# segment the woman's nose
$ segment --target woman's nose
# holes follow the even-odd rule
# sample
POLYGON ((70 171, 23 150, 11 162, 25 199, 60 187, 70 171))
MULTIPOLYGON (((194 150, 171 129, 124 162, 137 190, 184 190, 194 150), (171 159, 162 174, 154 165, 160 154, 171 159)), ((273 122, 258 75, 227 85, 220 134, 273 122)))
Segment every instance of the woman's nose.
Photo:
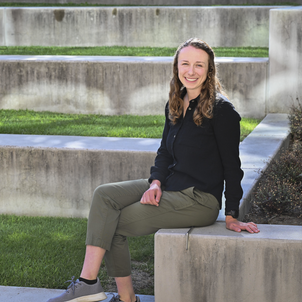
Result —
POLYGON ((194 66, 190 66, 188 72, 188 74, 193 75, 194 73, 194 66))

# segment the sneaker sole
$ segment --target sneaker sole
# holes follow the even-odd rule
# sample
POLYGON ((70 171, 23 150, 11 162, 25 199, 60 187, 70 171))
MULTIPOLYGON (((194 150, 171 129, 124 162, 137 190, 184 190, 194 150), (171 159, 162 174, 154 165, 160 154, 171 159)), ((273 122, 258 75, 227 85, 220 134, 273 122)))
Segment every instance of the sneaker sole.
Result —
POLYGON ((105 293, 103 292, 101 293, 80 297, 70 300, 68 301, 71 302, 94 302, 103 300, 107 299, 107 297, 105 293))

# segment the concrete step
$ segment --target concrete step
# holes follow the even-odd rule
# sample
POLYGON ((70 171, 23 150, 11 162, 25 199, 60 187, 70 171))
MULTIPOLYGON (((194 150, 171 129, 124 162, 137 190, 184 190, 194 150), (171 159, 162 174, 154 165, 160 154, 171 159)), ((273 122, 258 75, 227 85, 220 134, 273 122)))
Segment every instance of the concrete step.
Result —
MULTIPOLYGON (((138 115, 163 114, 164 108, 168 98, 172 73, 173 57, 146 57, 82 56, 0 56, 0 109, 28 109, 38 111, 48 111, 68 113, 87 113, 109 115, 134 114, 138 115)), ((221 57, 216 59, 220 79, 231 101, 242 116, 247 117, 263 118, 266 114, 267 74, 268 64, 268 58, 231 58, 221 57)))
MULTIPOLYGON (((112 138, 28 135, 14 135, 0 134, 0 203, 1 213, 24 215, 87 217, 90 209, 91 197, 95 188, 100 184, 131 179, 148 178, 150 169, 153 164, 161 139, 112 138)), ((271 159, 275 158, 281 150, 287 146, 289 139, 289 126, 286 114, 269 114, 240 145, 240 155, 242 163, 242 168, 245 174, 242 183, 244 193, 240 208, 240 215, 244 215, 248 211, 250 195, 260 176, 259 171, 266 169, 271 159)), ((224 221, 224 207, 220 212, 218 221, 224 221)))
POLYGON ((188 229, 163 229, 158 231, 155 236, 155 292, 156 302, 172 301, 176 302, 191 301, 206 301, 229 302, 239 301, 252 302, 300 302, 302 293, 301 281, 302 241, 302 226, 278 225, 258 225, 260 232, 256 234, 245 232, 237 233, 226 229, 224 222, 217 222, 213 225, 200 228, 194 228, 187 237, 188 229))
MULTIPOLYGON (((14 287, 10 287, 0 286, 0 301, 3 302, 45 302, 49 299, 57 296, 64 292, 64 290, 51 289, 35 288, 14 287)), ((142 302, 154 302, 154 296, 146 295, 138 295, 142 302)), ((112 297, 112 293, 107 293, 107 299, 101 302, 109 302, 112 297)))
POLYGON ((194 36, 200 37, 213 47, 243 47, 247 46, 262 47, 268 47, 269 41, 269 10, 280 6, 171 6, 93 7, 8 7, 0 8, 0 46, 29 46, 33 45, 48 46, 139 46, 162 47, 176 47, 181 43, 194 36))

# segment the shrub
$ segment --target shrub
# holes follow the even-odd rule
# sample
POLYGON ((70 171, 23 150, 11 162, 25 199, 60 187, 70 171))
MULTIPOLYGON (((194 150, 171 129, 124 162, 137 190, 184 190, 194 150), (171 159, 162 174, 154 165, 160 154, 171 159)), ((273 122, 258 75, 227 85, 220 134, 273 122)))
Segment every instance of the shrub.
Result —
POLYGON ((298 104, 297 106, 291 106, 290 115, 289 113, 290 129, 293 136, 294 140, 302 140, 302 105, 299 100, 298 98, 296 99, 298 104))
POLYGON ((252 197, 252 207, 251 212, 259 214, 263 217, 268 218, 278 215, 285 215, 295 217, 301 217, 302 209, 302 106, 297 98, 298 104, 297 106, 292 106, 289 116, 290 128, 293 139, 288 150, 284 151, 282 155, 277 159, 273 160, 268 168, 262 174, 257 188, 252 197))
POLYGON ((302 210, 302 200, 301 196, 302 192, 302 141, 296 141, 289 150, 285 151, 280 157, 279 159, 272 161, 268 169, 263 173, 257 189, 253 197, 254 206, 266 217, 270 217, 276 215, 287 215, 296 217, 300 215, 302 210))

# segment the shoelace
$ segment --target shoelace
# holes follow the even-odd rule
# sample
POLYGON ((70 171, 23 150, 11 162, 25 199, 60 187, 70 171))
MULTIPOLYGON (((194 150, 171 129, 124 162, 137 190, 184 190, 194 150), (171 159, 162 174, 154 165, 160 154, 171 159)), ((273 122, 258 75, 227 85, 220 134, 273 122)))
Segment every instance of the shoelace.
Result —
POLYGON ((112 294, 113 296, 109 302, 120 302, 120 296, 118 295, 114 296, 116 295, 112 294))
POLYGON ((113 296, 109 302, 121 302, 120 297, 121 296, 117 295, 116 296, 112 293, 109 293, 113 295, 113 296))
POLYGON ((72 282, 70 284, 67 288, 67 290, 71 288, 72 288, 73 292, 74 295, 75 290, 75 286, 78 282, 75 280, 73 279, 76 277, 73 276, 71 280, 64 281, 66 282, 64 283, 72 282))

